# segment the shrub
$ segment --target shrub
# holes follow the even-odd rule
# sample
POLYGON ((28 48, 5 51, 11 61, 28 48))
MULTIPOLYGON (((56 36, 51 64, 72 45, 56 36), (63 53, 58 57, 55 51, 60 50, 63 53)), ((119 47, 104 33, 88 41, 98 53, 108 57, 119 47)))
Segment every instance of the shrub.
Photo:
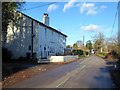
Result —
POLYGON ((78 53, 79 55, 83 55, 83 51, 82 50, 78 50, 78 53))
POLYGON ((118 55, 116 51, 112 50, 111 53, 112 54, 114 58, 118 58, 118 55))
POLYGON ((4 78, 12 74, 12 73, 11 69, 7 66, 3 64, 2 67, 2 80, 4 80, 4 78))
POLYGON ((26 57, 22 57, 22 56, 18 58, 18 61, 25 61, 26 59, 26 57))
POLYGON ((81 50, 73 50, 73 53, 76 55, 83 55, 83 51, 81 50))
POLYGON ((76 56, 77 53, 77 50, 73 50, 73 52, 76 56))
POLYGON ((85 50, 85 55, 89 55, 90 54, 86 51, 85 50))
POLYGON ((6 48, 2 48, 2 60, 4 61, 8 61, 12 58, 12 54, 13 55, 11 51, 6 48))
POLYGON ((120 65, 120 58, 119 56, 118 61, 119 67, 120 65))
POLYGON ((80 55, 78 56, 83 55, 84 55, 84 54, 83 50, 73 50, 73 53, 76 55, 80 55))

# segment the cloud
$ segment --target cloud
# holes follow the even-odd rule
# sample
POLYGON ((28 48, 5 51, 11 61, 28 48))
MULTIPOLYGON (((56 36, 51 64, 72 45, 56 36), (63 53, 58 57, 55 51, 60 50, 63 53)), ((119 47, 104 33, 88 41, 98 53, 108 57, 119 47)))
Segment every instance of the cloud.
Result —
POLYGON ((77 7, 81 6, 80 5, 80 3, 76 4, 77 7))
POLYGON ((99 7, 102 9, 106 9, 108 7, 104 5, 103 5, 99 7))
POLYGON ((80 12, 81 14, 85 12, 87 12, 87 15, 93 15, 97 14, 97 8, 94 3, 84 3, 80 5, 80 12))
POLYGON ((49 12, 56 10, 58 7, 59 6, 55 4, 51 4, 51 6, 50 4, 47 10, 49 12))
POLYGON ((107 28, 109 27, 103 27, 102 30, 104 33, 109 32, 113 31, 112 30, 112 27, 107 28))
POLYGON ((99 31, 101 27, 102 26, 94 24, 90 24, 86 26, 81 26, 80 29, 85 31, 96 32, 94 31, 99 31))
POLYGON ((76 0, 69 0, 69 2, 68 3, 64 5, 63 12, 64 12, 68 9, 75 6, 75 7, 79 7, 80 8, 80 12, 81 14, 86 13, 86 15, 95 15, 99 13, 101 9, 102 11, 108 7, 104 5, 99 6, 96 6, 95 3, 78 3, 74 5, 74 2, 75 4, 76 0))
POLYGON ((63 12, 64 12, 68 9, 74 6, 74 3, 77 1, 75 0, 69 0, 69 2, 68 3, 64 5, 63 12))

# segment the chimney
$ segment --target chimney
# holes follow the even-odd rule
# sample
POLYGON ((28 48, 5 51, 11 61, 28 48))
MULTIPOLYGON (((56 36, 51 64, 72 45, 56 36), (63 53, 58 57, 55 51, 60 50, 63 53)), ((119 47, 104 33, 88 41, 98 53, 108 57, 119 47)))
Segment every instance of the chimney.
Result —
POLYGON ((47 13, 44 13, 43 18, 43 23, 48 26, 49 26, 49 18, 47 13))

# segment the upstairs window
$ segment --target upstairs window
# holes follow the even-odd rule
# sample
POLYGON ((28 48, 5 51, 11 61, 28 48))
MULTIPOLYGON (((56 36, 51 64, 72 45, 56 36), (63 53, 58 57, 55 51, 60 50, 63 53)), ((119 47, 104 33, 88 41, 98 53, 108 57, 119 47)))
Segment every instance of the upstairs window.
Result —
POLYGON ((47 35, 47 29, 45 27, 45 38, 47 35))
POLYGON ((53 36, 53 30, 52 32, 52 38, 53 36))

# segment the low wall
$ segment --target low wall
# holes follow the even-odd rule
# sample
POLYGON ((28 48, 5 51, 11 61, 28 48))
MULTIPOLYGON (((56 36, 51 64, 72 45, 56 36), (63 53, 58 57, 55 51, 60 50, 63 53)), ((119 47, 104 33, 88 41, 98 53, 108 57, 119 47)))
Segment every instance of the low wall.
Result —
POLYGON ((69 62, 75 60, 79 59, 78 58, 78 56, 52 56, 49 58, 50 62, 69 62))

